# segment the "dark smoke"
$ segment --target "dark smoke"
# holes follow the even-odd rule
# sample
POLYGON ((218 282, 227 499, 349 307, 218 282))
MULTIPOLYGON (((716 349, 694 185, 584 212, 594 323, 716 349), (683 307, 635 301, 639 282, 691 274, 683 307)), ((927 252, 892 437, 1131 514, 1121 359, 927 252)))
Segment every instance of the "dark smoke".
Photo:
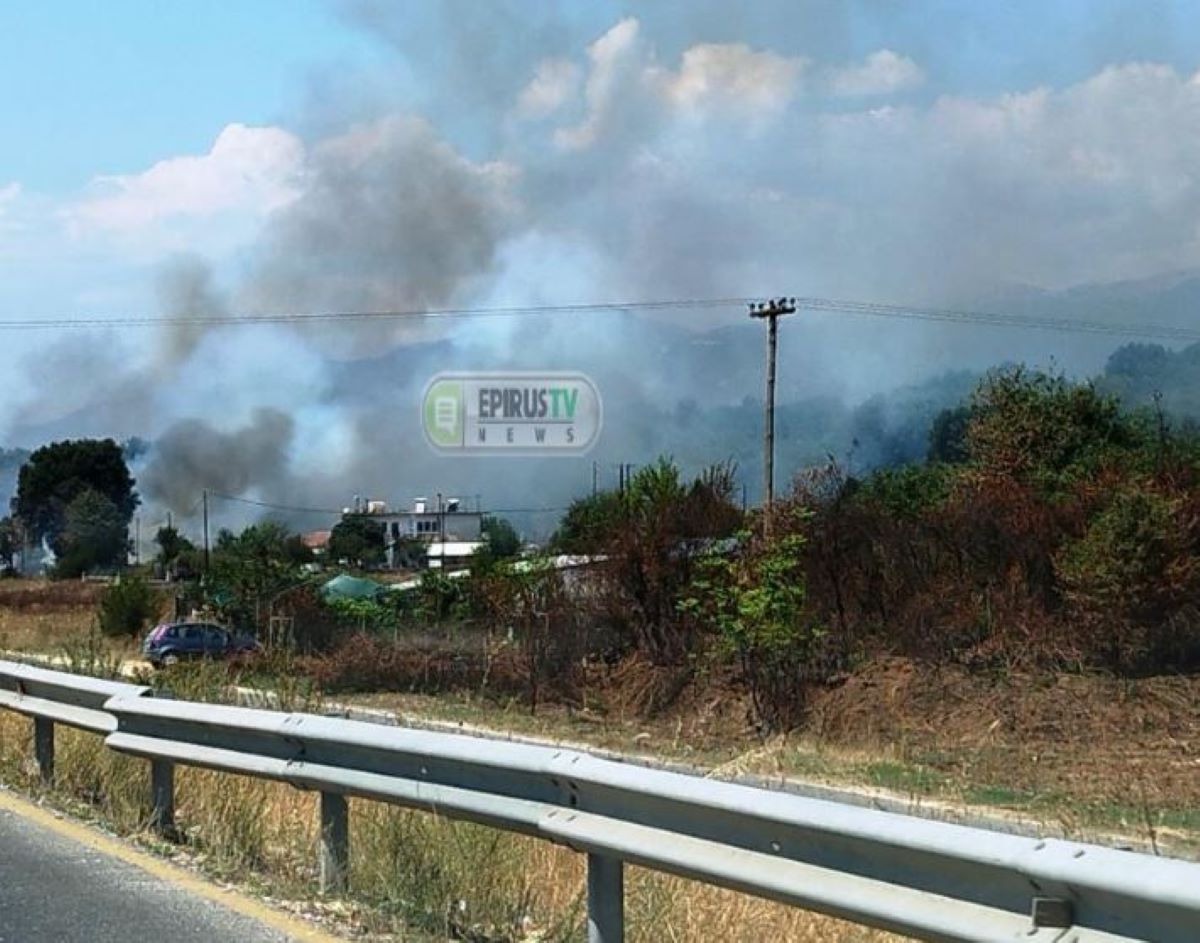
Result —
POLYGON ((173 324, 164 329, 162 368, 167 369, 186 360, 210 328, 202 321, 229 316, 229 307, 226 299, 216 285, 211 267, 203 258, 193 255, 182 255, 166 262, 159 268, 156 278, 156 289, 160 309, 166 318, 178 318, 200 323, 173 324))
MULTIPOLYGON (((437 308, 478 296, 494 271, 499 244, 514 231, 517 215, 505 166, 473 164, 449 147, 422 118, 395 116, 355 128, 315 148, 306 186, 298 199, 274 216, 257 251, 256 265, 241 294, 250 309, 268 311, 387 311, 437 308)), ((384 331, 364 331, 360 321, 343 332, 357 351, 376 349, 382 333, 409 340, 429 333, 424 321, 387 322, 384 331)), ((327 343, 338 339, 332 331, 321 336, 327 343)))
POLYGON ((291 417, 278 411, 261 409, 253 414, 250 423, 230 433, 220 432, 201 419, 188 419, 175 423, 156 439, 149 461, 138 477, 139 489, 151 503, 183 515, 193 508, 204 489, 238 496, 252 489, 277 490, 287 483, 290 446, 295 425, 291 417))

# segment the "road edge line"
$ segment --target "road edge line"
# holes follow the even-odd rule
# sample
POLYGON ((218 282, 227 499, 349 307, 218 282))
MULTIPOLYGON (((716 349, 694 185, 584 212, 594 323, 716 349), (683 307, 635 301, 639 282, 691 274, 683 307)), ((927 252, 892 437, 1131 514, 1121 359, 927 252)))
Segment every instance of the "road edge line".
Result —
POLYGON ((284 934, 297 943, 344 943, 346 938, 335 936, 292 915, 274 908, 239 891, 219 886, 200 875, 172 862, 137 848, 121 839, 109 836, 82 822, 61 814, 57 814, 8 788, 0 787, 0 809, 21 817, 62 837, 84 845, 91 849, 135 867, 161 880, 284 934))

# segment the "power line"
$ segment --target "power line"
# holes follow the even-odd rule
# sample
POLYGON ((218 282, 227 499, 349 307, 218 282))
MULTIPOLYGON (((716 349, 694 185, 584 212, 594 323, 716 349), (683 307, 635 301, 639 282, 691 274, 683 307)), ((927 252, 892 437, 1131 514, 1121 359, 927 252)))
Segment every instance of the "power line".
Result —
MULTIPOLYGON (((211 317, 134 315, 108 317, 80 316, 40 319, 0 319, 0 330, 29 330, 63 328, 122 328, 186 326, 216 327, 261 324, 294 324, 353 321, 537 316, 555 314, 579 315, 637 311, 684 311, 702 309, 741 309, 759 298, 731 297, 525 306, 310 312, 274 312, 220 315, 211 317)), ((796 296, 797 309, 865 316, 1114 335, 1200 342, 1200 329, 1177 327, 1170 325, 1012 314, 993 311, 926 307, 828 298, 796 296)))
POLYGON ((730 307, 749 303, 747 298, 721 298, 717 299, 683 299, 655 301, 609 302, 527 306, 304 312, 270 312, 205 316, 183 315, 176 316, 128 315, 110 317, 76 316, 41 319, 0 319, 0 330, 15 329, 177 326, 234 326, 258 324, 420 319, 450 319, 464 317, 503 317, 557 314, 608 313, 632 310, 646 311, 730 307))
POLYGON ((263 501, 226 494, 209 490, 209 496, 224 500, 278 511, 326 515, 342 515, 344 509, 319 508, 289 505, 263 501))
POLYGON ((552 513, 562 513, 570 509, 568 505, 561 507, 512 508, 505 508, 487 509, 480 512, 485 515, 508 514, 529 514, 552 513))
POLYGON ((961 309, 945 309, 807 297, 796 297, 795 302, 799 309, 868 316, 1014 327, 1033 329, 1145 337, 1190 341, 1200 341, 1200 330, 1159 324, 1138 324, 1131 322, 1106 321, 1026 315, 1019 315, 961 309))
MULTIPOLYGON (((258 500, 221 493, 210 490, 208 496, 224 500, 277 511, 342 516, 345 512, 345 508, 319 508, 307 506, 299 506, 258 500)), ((478 513, 489 515, 493 514, 542 513, 563 513, 569 508, 565 507, 534 507, 486 509, 478 513)), ((409 513, 406 511, 397 511, 392 513, 409 513)))

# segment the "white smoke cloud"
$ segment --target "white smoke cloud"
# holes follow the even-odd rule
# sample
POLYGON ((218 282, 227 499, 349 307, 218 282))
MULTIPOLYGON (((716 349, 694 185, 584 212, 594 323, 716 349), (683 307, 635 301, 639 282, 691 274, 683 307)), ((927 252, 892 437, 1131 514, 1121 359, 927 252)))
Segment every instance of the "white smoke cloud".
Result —
MULTIPOLYGON (((551 142, 567 150, 540 179, 573 181, 549 201, 565 226, 587 219, 585 238, 602 248, 633 289, 655 293, 738 292, 786 282, 800 291, 929 303, 962 301, 1014 282, 1056 288, 1082 282, 1141 277, 1200 264, 1200 79, 1154 63, 1113 66, 1064 89, 1040 88, 988 97, 940 96, 925 104, 847 109, 842 102, 825 104, 813 87, 798 95, 804 62, 738 46, 696 46, 684 51, 677 66, 662 65, 632 19, 623 21, 589 47, 585 120, 551 130, 551 142), (741 134, 759 104, 752 146, 741 134), (715 107, 723 99, 739 106, 715 107)), ((843 93, 899 88, 917 78, 907 59, 879 53, 834 85, 843 93)), ((545 156, 527 146, 531 182, 545 156)))
POLYGON ((678 108, 693 110, 715 106, 738 110, 747 109, 757 113, 775 114, 783 110, 792 99, 799 75, 808 63, 807 59, 783 56, 773 52, 754 50, 742 43, 723 44, 707 43, 693 46, 684 51, 678 71, 662 75, 662 92, 678 108))
MULTIPOLYGON (((586 150, 607 134, 618 133, 639 122, 649 127, 666 125, 680 118, 703 119, 716 114, 727 122, 753 124, 781 113, 794 98, 800 75, 809 64, 806 58, 784 56, 768 50, 756 50, 743 43, 700 43, 683 51, 677 70, 663 64, 642 37, 639 20, 626 17, 588 46, 587 76, 582 93, 585 118, 574 124, 557 128, 553 142, 566 151, 586 150)), ((556 103, 556 109, 571 99, 567 89, 562 100, 556 103)), ((518 116, 524 113, 524 93, 517 107, 518 116)))
POLYGON ((524 119, 538 119, 551 115, 575 96, 580 84, 580 68, 573 62, 566 59, 550 59, 539 62, 534 77, 520 93, 517 104, 517 114, 524 119))
POLYGON ((919 65, 910 58, 888 49, 881 49, 870 54, 861 64, 833 70, 829 78, 830 89, 835 95, 848 96, 870 96, 883 95, 916 87, 923 83, 925 76, 919 65))
POLYGON ((83 197, 61 212, 69 232, 77 238, 92 236, 116 236, 127 242, 161 244, 164 235, 179 248, 188 244, 171 234, 185 233, 194 240, 197 222, 217 220, 217 227, 229 229, 231 214, 257 219, 295 200, 302 182, 305 157, 303 142, 293 133, 278 127, 251 127, 234 123, 221 130, 208 154, 179 156, 162 160, 141 173, 96 177, 83 197))
POLYGON ((622 100, 638 94, 637 86, 644 77, 640 71, 639 40, 640 25, 635 18, 626 18, 619 22, 588 46, 589 71, 584 88, 587 113, 583 121, 574 126, 561 128, 555 133, 555 142, 564 149, 575 150, 590 147, 603 131, 612 111, 618 107, 622 100))

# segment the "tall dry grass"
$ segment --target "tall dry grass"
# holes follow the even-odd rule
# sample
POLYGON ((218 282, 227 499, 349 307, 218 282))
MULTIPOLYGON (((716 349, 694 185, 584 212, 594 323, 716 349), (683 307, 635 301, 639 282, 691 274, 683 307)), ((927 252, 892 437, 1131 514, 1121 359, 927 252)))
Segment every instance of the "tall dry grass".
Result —
MULTIPOLYGON (((338 903, 358 932, 384 938, 487 941, 568 941, 582 938, 586 911, 584 859, 573 851, 533 839, 357 799, 351 803, 351 855, 348 892, 338 903)), ((237 882, 303 909, 317 899, 316 796, 288 786, 203 770, 180 768, 176 777, 176 806, 180 845, 171 850, 215 877, 237 882)), ((627 873, 626 908, 630 943, 705 941, 884 941, 894 937, 750 897, 631 867, 627 873)), ((99 737, 58 727, 55 787, 48 793, 38 783, 32 757, 30 720, 0 711, 0 781, 37 794, 162 851, 167 847, 148 831, 148 763, 105 750, 99 737)))

